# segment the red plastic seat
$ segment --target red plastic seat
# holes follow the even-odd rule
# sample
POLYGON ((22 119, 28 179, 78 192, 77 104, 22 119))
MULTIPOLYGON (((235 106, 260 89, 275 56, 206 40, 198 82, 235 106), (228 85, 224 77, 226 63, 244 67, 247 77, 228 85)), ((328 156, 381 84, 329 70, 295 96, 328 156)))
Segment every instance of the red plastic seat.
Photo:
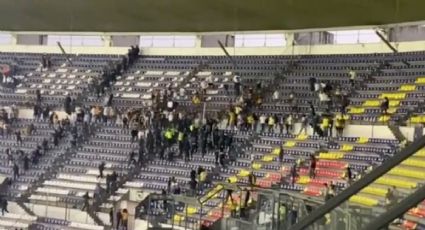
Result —
POLYGON ((317 168, 328 168, 343 169, 347 167, 347 163, 345 162, 337 161, 333 161, 321 160, 317 162, 317 168))
POLYGON ((412 230, 416 229, 417 223, 406 220, 404 220, 402 225, 405 229, 412 230))

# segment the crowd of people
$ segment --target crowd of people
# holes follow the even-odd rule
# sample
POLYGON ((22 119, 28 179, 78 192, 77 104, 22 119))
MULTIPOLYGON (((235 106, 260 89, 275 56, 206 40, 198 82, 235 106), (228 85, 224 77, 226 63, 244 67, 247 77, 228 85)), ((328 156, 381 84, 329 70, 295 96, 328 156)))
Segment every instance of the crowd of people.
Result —
MULTIPOLYGON (((218 175, 221 168, 226 168, 230 161, 236 161, 237 152, 232 134, 224 130, 236 130, 300 135, 306 134, 310 125, 314 135, 333 137, 336 129, 336 136, 342 136, 347 119, 347 108, 350 103, 348 98, 350 92, 344 92, 340 86, 334 86, 329 82, 321 82, 313 77, 309 79, 310 91, 317 95, 319 103, 309 102, 310 113, 301 114, 296 92, 290 92, 289 97, 281 100, 279 90, 273 91, 272 100, 276 103, 286 103, 290 105, 290 112, 282 113, 270 113, 260 112, 263 101, 264 89, 260 81, 253 86, 243 84, 239 76, 234 75, 231 82, 236 102, 220 112, 201 113, 199 105, 206 100, 206 91, 215 87, 211 76, 199 82, 200 89, 193 93, 193 111, 186 111, 180 108, 176 98, 187 98, 183 88, 176 90, 169 88, 161 90, 154 90, 152 94, 152 107, 148 110, 137 110, 121 111, 115 107, 113 94, 105 92, 121 73, 126 70, 138 60, 140 51, 137 46, 130 48, 128 54, 116 63, 110 62, 103 71, 101 77, 88 79, 89 88, 94 90, 97 95, 105 98, 103 105, 91 106, 78 106, 74 98, 67 96, 64 101, 64 110, 69 117, 62 119, 47 106, 43 105, 41 93, 36 90, 36 102, 34 106, 34 118, 48 121, 53 128, 52 141, 56 147, 67 131, 72 135, 71 145, 76 147, 79 134, 75 124, 81 123, 86 130, 81 136, 88 136, 88 127, 95 122, 117 122, 122 124, 122 128, 130 134, 134 148, 129 154, 128 164, 134 167, 144 167, 148 162, 157 158, 170 161, 180 158, 188 162, 198 155, 203 158, 206 154, 213 153, 215 160, 215 168, 209 171, 201 167, 191 170, 189 181, 183 184, 174 177, 169 178, 166 189, 162 190, 162 194, 180 194, 185 189, 188 194, 194 196, 204 190, 206 184, 211 183, 213 175, 218 175), (299 128, 294 127, 296 123, 300 124, 299 128)), ((29 154, 25 154, 21 149, 6 150, 9 165, 13 167, 13 181, 20 177, 20 169, 28 170, 32 165, 36 165, 49 148, 49 140, 46 139, 29 154)), ((294 184, 302 167, 309 167, 309 177, 314 180, 317 162, 315 154, 305 160, 298 159, 290 168, 289 178, 283 178, 282 183, 294 184)), ((114 172, 106 176, 106 191, 97 183, 93 199, 98 201, 103 193, 112 194, 117 190, 118 174, 114 172)), ((9 112, 0 110, 1 133, 10 133, 10 122, 17 118, 16 109, 12 108, 9 112)), ((128 213, 125 209, 119 211, 116 216, 116 226, 126 229, 128 213)), ((324 198, 329 199, 336 194, 335 184, 324 184, 324 198)), ((349 70, 349 82, 352 88, 356 85, 357 74, 354 70, 349 70)), ((42 68, 50 68, 52 64, 48 56, 42 56, 42 68)), ((350 184, 354 177, 350 167, 346 167, 345 177, 350 184)), ((256 184, 255 174, 251 171, 248 177, 248 183, 252 188, 256 184)), ((87 192, 83 197, 84 203, 83 210, 89 209, 90 196, 87 192)), ((382 112, 386 114, 389 107, 389 99, 385 98, 381 105, 382 112)), ((23 141, 21 131, 17 129, 15 133, 17 144, 22 145, 23 141)), ((105 161, 99 165, 99 178, 104 178, 105 161)), ((36 131, 34 125, 29 125, 25 132, 28 136, 36 131)), ((232 191, 228 190, 226 199, 233 203, 232 191)), ((245 191, 245 207, 250 197, 249 191, 245 191)), ((283 162, 284 152, 282 148, 279 153, 279 160, 283 162)), ((223 87, 228 91, 228 84, 223 87)), ((7 208, 1 209, 7 212, 7 208)))
MULTIPOLYGON (((49 139, 45 138, 32 150, 26 152, 20 148, 25 142, 23 136, 30 136, 37 132, 36 126, 32 123, 27 124, 24 128, 14 128, 12 124, 16 124, 18 116, 18 109, 14 106, 10 106, 12 107, 6 109, 2 108, 0 111, 0 119, 1 127, 0 132, 3 137, 7 136, 9 137, 14 136, 16 141, 16 147, 9 147, 4 150, 6 157, 7 161, 7 165, 12 168, 12 178, 8 178, 9 180, 14 181, 18 180, 21 175, 28 170, 33 166, 38 164, 41 158, 49 149, 49 139)), ((52 142, 56 144, 62 136, 63 128, 57 127, 53 139, 58 139, 52 142)))
POLYGON ((90 77, 87 82, 89 86, 89 91, 94 92, 99 97, 104 96, 106 91, 106 90, 110 88, 112 83, 116 81, 117 77, 118 76, 132 66, 137 60, 140 56, 140 50, 138 46, 131 46, 129 50, 127 55, 122 56, 121 60, 115 61, 109 61, 107 65, 103 69, 101 75, 98 77, 90 77))

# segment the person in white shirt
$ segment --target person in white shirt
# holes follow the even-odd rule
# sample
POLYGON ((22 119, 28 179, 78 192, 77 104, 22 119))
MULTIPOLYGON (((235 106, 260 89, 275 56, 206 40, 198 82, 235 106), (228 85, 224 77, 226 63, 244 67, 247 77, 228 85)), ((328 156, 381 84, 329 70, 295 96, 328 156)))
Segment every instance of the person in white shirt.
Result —
POLYGON ((83 122, 87 124, 91 122, 90 119, 90 113, 86 112, 84 115, 83 121, 85 121, 83 122))
POLYGON ((212 87, 213 83, 213 79, 212 75, 210 75, 205 79, 209 86, 212 87))
POLYGON ((167 107, 169 111, 172 111, 174 108, 174 102, 170 100, 170 101, 167 102, 167 107))
POLYGON ((357 75, 357 74, 354 70, 350 69, 349 72, 349 80, 351 87, 354 87, 355 82, 357 75))
POLYGON ((325 93, 324 92, 320 92, 319 95, 319 99, 321 106, 325 106, 327 105, 329 106, 330 101, 331 103, 329 96, 325 93))
POLYGON ((103 112, 103 118, 105 123, 106 123, 108 119, 110 114, 110 109, 112 108, 108 107, 104 107, 103 112))
POLYGON ((293 118, 292 114, 289 114, 285 121, 286 133, 289 134, 292 132, 293 128, 293 118))
POLYGON ((259 118, 259 120, 261 128, 261 132, 264 132, 265 130, 266 124, 266 120, 267 118, 265 114, 262 114, 259 118))
POLYGON ((200 85, 201 85, 201 88, 205 91, 207 88, 208 90, 208 83, 206 81, 202 81, 200 85))
POLYGON ((75 112, 73 113, 69 116, 69 120, 71 125, 74 126, 77 119, 77 115, 75 112))
POLYGON ((174 116, 173 112, 170 112, 168 115, 168 119, 169 123, 173 123, 174 120, 174 116))
POLYGON ((179 91, 179 97, 184 98, 186 96, 186 92, 184 88, 180 88, 179 91))
POLYGON ((141 130, 139 130, 138 133, 138 140, 141 140, 144 136, 144 132, 141 130))
POLYGON ((240 94, 240 87, 241 89, 240 85, 241 87, 240 82, 240 77, 237 75, 236 74, 233 78, 234 88, 236 96, 239 96, 240 94))
POLYGON ((314 83, 314 88, 315 92, 321 91, 320 90, 321 88, 321 84, 319 82, 315 82, 317 83, 314 83))
POLYGON ((276 102, 279 100, 280 96, 280 94, 278 90, 275 90, 272 96, 272 99, 276 102))

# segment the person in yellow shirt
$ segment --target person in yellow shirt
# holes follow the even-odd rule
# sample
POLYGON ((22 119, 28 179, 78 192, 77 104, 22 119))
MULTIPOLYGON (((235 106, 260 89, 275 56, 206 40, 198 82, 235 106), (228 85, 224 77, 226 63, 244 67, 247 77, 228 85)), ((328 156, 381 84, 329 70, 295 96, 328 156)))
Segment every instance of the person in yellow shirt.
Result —
POLYGON ((275 125, 276 121, 275 117, 272 115, 270 115, 268 119, 269 132, 273 132, 274 130, 275 125))
POLYGON ((346 120, 344 116, 340 113, 339 113, 335 116, 334 120, 335 118, 335 127, 337 132, 337 136, 340 137, 342 137, 344 128, 345 128, 345 120, 346 120))
POLYGON ((200 97, 198 93, 196 93, 192 98, 192 102, 194 105, 198 105, 202 102, 201 101, 200 97))
POLYGON ((292 133, 293 127, 293 116, 294 115, 290 114, 286 117, 285 122, 286 134, 288 134, 292 133))
POLYGON ((329 118, 326 116, 325 115, 322 119, 321 128, 324 134, 324 136, 328 136, 329 122, 329 118))
POLYGON ((185 136, 183 132, 179 131, 178 134, 177 138, 179 150, 179 156, 182 156, 183 155, 184 141, 185 136))
POLYGON ((236 116, 234 112, 230 111, 228 115, 229 115, 229 128, 232 129, 234 128, 236 120, 236 116))
POLYGON ((254 116, 252 115, 254 114, 250 114, 249 116, 248 114, 247 120, 248 128, 251 128, 249 129, 254 130, 255 120, 254 116))

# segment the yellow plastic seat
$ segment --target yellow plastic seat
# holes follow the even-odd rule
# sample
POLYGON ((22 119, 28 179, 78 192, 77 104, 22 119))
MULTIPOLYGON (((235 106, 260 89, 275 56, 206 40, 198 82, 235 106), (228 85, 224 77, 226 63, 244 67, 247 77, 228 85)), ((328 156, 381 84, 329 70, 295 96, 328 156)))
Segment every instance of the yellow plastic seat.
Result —
POLYGON ((365 107, 375 107, 380 106, 381 102, 378 100, 368 100, 364 101, 362 105, 365 107))
POLYGON ((348 113, 353 114, 363 114, 365 112, 365 108, 361 108, 351 107, 348 113))
POLYGON ((338 159, 342 159, 344 155, 343 153, 334 153, 330 152, 332 153, 320 153, 318 158, 321 159, 329 159, 333 160, 338 159))
POLYGON ((420 77, 416 79, 415 83, 420 84, 425 84, 425 77, 420 77))
POLYGON ((197 212, 197 208, 189 206, 186 208, 186 210, 188 215, 192 215, 196 213, 197 212))
POLYGON ((397 109, 398 108, 389 108, 387 111, 388 114, 392 114, 396 113, 397 109))
POLYGON ((410 117, 410 123, 414 123, 419 124, 417 123, 422 123, 422 116, 414 116, 410 117))
POLYGON ((294 139, 299 140, 301 140, 302 141, 307 139, 308 137, 308 136, 304 134, 300 134, 294 139))
POLYGON ((347 144, 342 144, 344 145, 340 146, 340 149, 343 151, 352 151, 354 147, 354 146, 347 144))
POLYGON ((389 121, 391 117, 387 115, 383 115, 379 117, 378 120, 380 122, 388 122, 389 121))
POLYGON ((394 175, 407 177, 420 179, 424 179, 425 177, 425 172, 423 171, 419 171, 407 169, 401 168, 395 168, 389 171, 390 176, 391 175, 394 175))
POLYGON ((366 197, 359 195, 352 195, 354 196, 350 197, 349 201, 353 203, 361 204, 362 205, 371 207, 376 206, 379 204, 379 200, 374 199, 367 197, 366 197))
POLYGON ((421 157, 425 157, 425 149, 422 149, 418 151, 414 154, 414 156, 421 157))
POLYGON ((384 99, 385 97, 389 99, 390 100, 401 100, 405 99, 406 95, 406 93, 384 93, 379 96, 380 99, 384 99))
POLYGON ((251 173, 247 170, 243 169, 239 171, 238 176, 243 177, 245 177, 249 175, 251 173))
POLYGON ((231 184, 236 183, 237 183, 238 179, 236 176, 232 176, 228 178, 229 183, 233 183, 231 184))
POLYGON ((368 143, 369 139, 370 138, 364 137, 360 137, 357 141, 357 143, 362 144, 368 143))
POLYGON ((266 162, 270 162, 273 161, 274 157, 275 156, 269 155, 265 155, 264 157, 263 155, 262 161, 266 162))
POLYGON ((205 202, 210 199, 217 198, 219 196, 220 192, 219 192, 223 187, 222 185, 218 185, 212 189, 205 195, 201 198, 202 202, 205 202))
POLYGON ((308 184, 310 182, 310 178, 307 176, 301 176, 301 178, 300 176, 297 182, 297 183, 302 184, 308 184))
POLYGON ((398 100, 390 100, 389 103, 389 107, 396 107, 400 105, 400 101, 398 100))
POLYGON ((362 193, 366 193, 371 194, 382 197, 385 197, 387 193, 387 189, 382 188, 378 188, 369 186, 361 190, 362 193))
POLYGON ((281 151, 281 149, 279 148, 274 148, 272 152, 273 155, 279 155, 281 151))
MULTIPOLYGON (((367 107, 379 107, 381 105, 382 101, 378 100, 366 100, 362 105, 362 106, 367 107)), ((389 107, 396 107, 400 105, 400 101, 398 100, 390 100, 389 103, 389 107)))
POLYGON ((261 163, 254 163, 253 162, 252 167, 254 170, 258 170, 261 169, 262 165, 261 163))
POLYGON ((289 141, 285 142, 283 146, 286 147, 295 147, 296 143, 297 142, 292 141, 289 141))
POLYGON ((175 214, 173 218, 174 220, 174 222, 180 222, 184 220, 184 216, 183 216, 176 214, 175 214))
POLYGON ((408 159, 406 160, 401 163, 401 165, 410 166, 416 167, 425 168, 425 159, 408 159))
POLYGON ((416 85, 411 85, 405 84, 407 85, 401 85, 401 88, 400 86, 399 91, 415 91, 416 89, 416 85))
POLYGON ((395 186, 399 188, 405 188, 410 189, 415 188, 417 187, 417 183, 412 181, 395 179, 393 178, 381 177, 376 180, 375 183, 391 186, 395 186))

